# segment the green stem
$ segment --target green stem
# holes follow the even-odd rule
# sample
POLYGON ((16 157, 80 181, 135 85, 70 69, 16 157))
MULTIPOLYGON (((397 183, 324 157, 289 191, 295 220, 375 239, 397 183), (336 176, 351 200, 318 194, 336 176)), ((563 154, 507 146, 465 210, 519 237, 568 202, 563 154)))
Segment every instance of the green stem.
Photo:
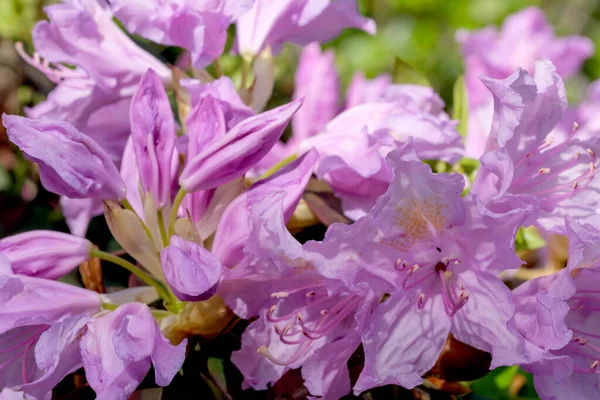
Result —
POLYGON ((249 79, 252 62, 252 58, 248 57, 243 57, 242 71, 241 88, 241 89, 245 89, 249 79))
POLYGON ((108 310, 114 310, 118 308, 118 305, 109 303, 102 303, 102 308, 108 310))
POLYGON ((218 58, 216 59, 215 59, 214 63, 213 63, 216 75, 217 75, 217 78, 219 78, 223 76, 223 72, 220 63, 220 59, 218 58))
POLYGON ((163 244, 165 247, 169 245, 169 238, 168 238, 165 226, 163 214, 162 209, 157 211, 157 215, 159 228, 163 244))
POLYGON ((101 259, 123 267, 139 278, 145 283, 155 288, 160 297, 166 300, 170 300, 171 297, 161 284, 152 277, 152 276, 133 264, 120 257, 118 257, 100 250, 92 249, 91 254, 92 257, 101 259))
POLYGON ((177 217, 178 210, 184 198, 187 193, 183 187, 179 189, 179 190, 174 201, 171 211, 169 222, 168 230, 168 234, 167 238, 170 238, 174 233, 175 224, 177 217))
POLYGON ((169 311, 163 310, 151 310, 152 315, 157 319, 161 319, 171 315, 173 315, 173 313, 169 311))

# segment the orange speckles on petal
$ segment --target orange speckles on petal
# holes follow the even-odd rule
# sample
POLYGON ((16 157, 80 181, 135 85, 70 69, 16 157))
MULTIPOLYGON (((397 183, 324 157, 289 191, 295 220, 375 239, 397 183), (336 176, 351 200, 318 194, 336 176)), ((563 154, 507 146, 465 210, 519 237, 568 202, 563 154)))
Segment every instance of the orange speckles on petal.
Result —
POLYGON ((412 198, 408 199, 396 207, 396 212, 393 218, 393 224, 400 229, 401 233, 392 237, 384 239, 381 243, 385 245, 401 251, 406 251, 416 243, 427 239, 443 230, 447 222, 446 213, 447 205, 441 201, 440 194, 432 197, 420 200, 412 198))

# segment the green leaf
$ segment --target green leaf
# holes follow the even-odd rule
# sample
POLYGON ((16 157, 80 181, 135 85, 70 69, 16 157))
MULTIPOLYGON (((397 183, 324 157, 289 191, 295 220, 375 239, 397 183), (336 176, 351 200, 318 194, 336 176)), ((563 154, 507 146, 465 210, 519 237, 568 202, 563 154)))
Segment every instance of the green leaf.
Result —
POLYGON ((504 390, 508 390, 519 369, 519 366, 512 366, 507 368, 502 371, 496 376, 495 375, 494 381, 498 388, 504 390))
POLYGON ((515 249, 517 252, 522 251, 526 251, 535 250, 546 246, 546 241, 542 238, 537 230, 533 227, 521 227, 517 233, 515 240, 515 249))
POLYGON ((459 121, 457 128, 457 130, 462 137, 466 137, 467 130, 468 110, 468 105, 467 92, 465 84, 464 76, 462 74, 455 82, 453 89, 453 119, 459 121))
POLYGON ((227 384, 224 369, 223 360, 218 358, 210 357, 207 361, 207 366, 209 373, 212 378, 214 382, 225 395, 226 397, 230 397, 227 394, 227 384))
POLYGON ((394 61, 393 75, 393 79, 394 83, 399 84, 412 84, 431 87, 431 85, 429 81, 425 75, 410 64, 398 57, 396 57, 394 61))

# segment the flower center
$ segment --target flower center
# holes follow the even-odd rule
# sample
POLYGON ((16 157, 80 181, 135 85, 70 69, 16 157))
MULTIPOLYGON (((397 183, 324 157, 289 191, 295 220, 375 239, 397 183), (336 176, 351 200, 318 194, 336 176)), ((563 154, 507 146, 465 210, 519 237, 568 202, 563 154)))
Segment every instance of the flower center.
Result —
MULTIPOLYGON (((465 305, 469 298, 468 293, 462 284, 458 285, 456 281, 456 275, 451 271, 452 266, 460 264, 460 259, 443 258, 442 260, 435 263, 428 263, 423 265, 417 264, 410 265, 406 260, 397 260, 395 264, 396 270, 405 274, 402 286, 403 289, 408 290, 418 288, 419 292, 418 301, 418 306, 420 310, 425 306, 429 298, 434 294, 436 290, 440 291, 445 310, 448 316, 452 316, 465 305)), ((442 251, 437 246, 435 250, 442 251)))

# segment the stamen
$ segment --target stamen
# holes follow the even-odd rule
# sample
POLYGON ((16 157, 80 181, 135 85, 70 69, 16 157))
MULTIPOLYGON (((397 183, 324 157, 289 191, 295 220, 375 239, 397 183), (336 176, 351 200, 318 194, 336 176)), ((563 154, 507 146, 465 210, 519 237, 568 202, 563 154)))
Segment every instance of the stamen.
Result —
POLYGON ((60 64, 56 64, 53 68, 49 61, 41 59, 38 53, 34 53, 32 57, 28 55, 23 46, 23 42, 16 42, 15 47, 16 51, 24 61, 44 74, 48 79, 54 83, 59 84, 63 82, 68 81, 72 86, 84 88, 91 85, 88 75, 83 71, 79 69, 72 69, 60 64))
POLYGON ((285 321, 291 318, 295 315, 301 312, 322 304, 330 300, 327 296, 320 299, 311 303, 300 308, 295 309, 287 314, 280 317, 275 317, 274 314, 277 308, 276 305, 271 306, 267 314, 267 321, 274 323, 285 321))
MULTIPOLYGON (((10 352, 15 350, 25 345, 31 341, 35 341, 39 337, 41 333, 44 329, 41 329, 36 331, 33 335, 15 345, 12 346, 12 347, 0 350, 0 354, 2 354, 10 352)), ((12 337, 15 338, 17 337, 12 337)))
POLYGON ((435 276, 435 272, 431 271, 427 271, 423 272, 423 276, 419 278, 414 280, 409 284, 409 281, 411 277, 418 269, 418 268, 414 269, 411 269, 411 270, 407 275, 403 281, 402 284, 402 288, 406 290, 407 289, 411 289, 417 287, 417 286, 425 281, 430 279, 435 276))
POLYGON ((445 310, 448 316, 451 317, 466 304, 469 298, 468 294, 463 286, 461 284, 461 289, 458 295, 454 294, 451 288, 450 280, 451 280, 454 274, 450 271, 441 271, 440 269, 439 274, 442 284, 442 290, 441 290, 443 305, 444 303, 445 310))
POLYGON ((421 309, 424 307, 428 299, 425 295, 424 293, 420 293, 418 299, 418 308, 421 309))
POLYGON ((22 371, 22 375, 23 383, 26 384, 28 383, 27 374, 27 364, 26 366, 27 360, 27 354, 29 350, 35 341, 33 338, 25 347, 23 353, 22 371))
POLYGON ((310 346, 310 342, 306 342, 308 343, 303 344, 289 360, 285 361, 279 359, 275 357, 270 353, 265 345, 261 345, 257 350, 257 353, 262 355, 268 359, 275 364, 282 366, 287 366, 293 363, 302 357, 306 352, 310 346))
POLYGON ((282 298, 289 297, 289 295, 293 294, 309 289, 319 288, 325 286, 325 283, 321 282, 319 283, 315 283, 309 284, 290 290, 278 292, 271 293, 271 297, 278 298, 282 298))
POLYGON ((301 314, 298 315, 298 321, 303 330, 303 334, 313 340, 320 338, 328 333, 347 317, 353 313, 360 302, 359 298, 355 296, 346 296, 348 297, 341 301, 332 310, 318 321, 315 328, 310 328, 305 324, 301 314), (338 310, 333 311, 337 306, 338 310))

